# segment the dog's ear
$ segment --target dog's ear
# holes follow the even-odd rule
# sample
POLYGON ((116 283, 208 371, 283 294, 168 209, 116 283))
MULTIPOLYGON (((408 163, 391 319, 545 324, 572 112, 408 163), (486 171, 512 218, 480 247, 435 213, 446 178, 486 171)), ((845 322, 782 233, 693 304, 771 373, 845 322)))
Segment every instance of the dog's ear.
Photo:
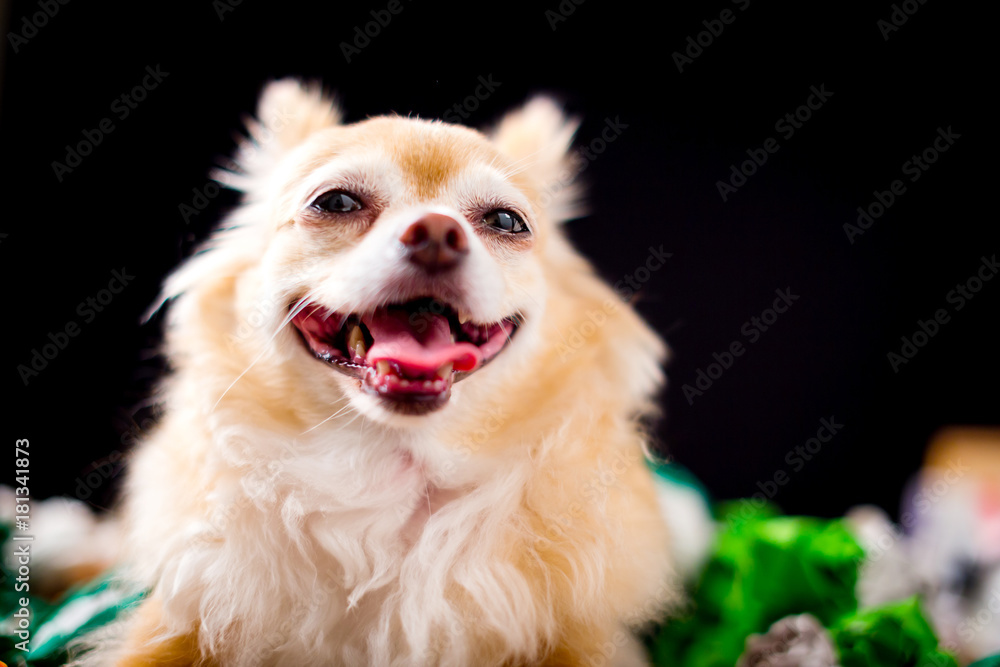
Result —
POLYGON ((244 118, 248 136, 239 138, 239 145, 233 158, 224 171, 215 172, 216 179, 231 187, 245 191, 259 178, 266 177, 281 158, 317 131, 340 124, 341 112, 332 97, 325 95, 318 84, 306 84, 295 79, 288 78, 272 82, 266 85, 261 93, 255 118, 244 118))
POLYGON ((507 114, 491 133, 491 139, 498 150, 513 159, 513 178, 535 194, 534 199, 549 219, 560 222, 580 216, 583 212, 580 189, 575 177, 580 170, 578 162, 568 152, 579 123, 578 119, 567 117, 555 101, 547 97, 535 97, 519 109, 507 114))

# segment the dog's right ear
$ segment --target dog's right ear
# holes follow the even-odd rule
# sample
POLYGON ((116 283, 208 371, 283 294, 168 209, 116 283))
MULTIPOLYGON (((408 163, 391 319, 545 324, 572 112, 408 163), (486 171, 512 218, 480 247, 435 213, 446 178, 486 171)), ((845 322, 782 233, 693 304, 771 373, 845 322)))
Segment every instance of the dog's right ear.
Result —
POLYGON ((580 216, 583 212, 581 189, 574 181, 574 177, 580 170, 572 161, 570 146, 579 123, 579 119, 567 117, 557 102, 544 95, 532 99, 520 109, 507 113, 491 134, 493 142, 499 151, 511 158, 516 166, 513 177, 523 182, 526 189, 535 191, 539 205, 554 222, 561 222, 580 216))
POLYGON ((324 93, 318 84, 307 84, 295 79, 288 78, 271 82, 264 87, 259 100, 256 118, 245 118, 248 136, 240 138, 236 153, 226 170, 214 173, 215 178, 224 184, 239 190, 247 191, 257 179, 266 177, 282 157, 317 131, 340 124, 341 113, 334 99, 324 93))

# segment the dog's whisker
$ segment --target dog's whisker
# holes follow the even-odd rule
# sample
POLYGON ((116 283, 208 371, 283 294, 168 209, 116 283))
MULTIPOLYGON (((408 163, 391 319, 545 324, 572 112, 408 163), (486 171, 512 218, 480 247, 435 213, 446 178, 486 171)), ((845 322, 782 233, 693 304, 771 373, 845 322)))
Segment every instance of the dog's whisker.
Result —
POLYGON ((352 407, 355 412, 355 416, 334 431, 334 433, 338 433, 349 427, 356 421, 360 418, 362 419, 362 430, 361 434, 363 437, 363 427, 366 421, 364 417, 363 413, 357 410, 352 407))
POLYGON ((532 166, 535 162, 532 158, 544 152, 549 148, 543 147, 540 149, 526 155, 517 160, 510 163, 507 170, 502 171, 504 178, 508 178, 517 174, 532 166))
POLYGON ((345 405, 323 420, 300 434, 303 435, 312 431, 318 428, 327 422, 339 416, 349 410, 356 410, 348 401, 345 405))
POLYGON ((295 315, 311 301, 312 294, 311 292, 300 299, 290 312, 282 321, 281 323, 269 337, 264 347, 249 364, 230 384, 213 405, 210 412, 214 412, 217 407, 229 392, 254 366, 267 352, 269 347, 285 327, 294 319, 295 315))
POLYGON ((309 303, 310 296, 304 296, 289 310, 289 312, 277 328, 279 330, 287 325, 306 308, 309 303))

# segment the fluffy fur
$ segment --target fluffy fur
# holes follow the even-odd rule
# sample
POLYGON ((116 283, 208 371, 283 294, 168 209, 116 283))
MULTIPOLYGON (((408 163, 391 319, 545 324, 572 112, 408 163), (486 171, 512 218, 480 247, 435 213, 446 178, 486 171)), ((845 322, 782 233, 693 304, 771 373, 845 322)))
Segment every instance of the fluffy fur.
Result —
POLYGON ((167 281, 163 300, 169 301, 166 352, 173 370, 162 389, 163 418, 157 430, 137 449, 129 474, 125 501, 131 576, 153 591, 125 626, 118 647, 101 658, 116 665, 509 665, 644 664, 645 656, 628 632, 658 617, 673 596, 669 541, 647 468, 641 418, 654 412, 651 397, 662 382, 663 343, 569 245, 559 225, 576 206, 567 155, 575 127, 549 99, 536 99, 504 118, 491 133, 412 118, 383 117, 343 126, 333 101, 295 81, 278 81, 266 87, 246 142, 221 180, 244 191, 244 203, 227 218, 203 251, 188 261, 167 281), (485 323, 518 312, 524 322, 493 362, 454 385, 446 405, 425 415, 399 414, 309 353, 290 321, 306 301, 353 313, 421 295, 433 281, 432 294, 485 323), (466 265, 446 280, 414 278, 394 253, 399 229, 430 210, 458 220, 470 244, 466 265), (367 193, 379 206, 357 224, 331 224, 308 210, 314 196, 333 186, 367 193), (484 202, 522 211, 531 228, 529 241, 512 243, 484 231, 469 211, 484 202))

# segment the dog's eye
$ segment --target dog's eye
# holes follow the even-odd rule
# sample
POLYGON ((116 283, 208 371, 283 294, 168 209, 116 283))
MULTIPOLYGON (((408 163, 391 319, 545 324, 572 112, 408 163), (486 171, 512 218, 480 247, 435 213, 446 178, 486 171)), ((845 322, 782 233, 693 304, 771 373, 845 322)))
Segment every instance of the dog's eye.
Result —
POLYGON ((488 225, 501 232, 515 234, 523 233, 529 231, 527 226, 524 221, 518 214, 508 210, 499 209, 489 212, 484 216, 483 221, 488 225))
POLYGON ((359 210, 363 207, 356 197, 343 191, 335 190, 321 195, 313 202, 311 206, 323 212, 332 213, 347 213, 359 210))

